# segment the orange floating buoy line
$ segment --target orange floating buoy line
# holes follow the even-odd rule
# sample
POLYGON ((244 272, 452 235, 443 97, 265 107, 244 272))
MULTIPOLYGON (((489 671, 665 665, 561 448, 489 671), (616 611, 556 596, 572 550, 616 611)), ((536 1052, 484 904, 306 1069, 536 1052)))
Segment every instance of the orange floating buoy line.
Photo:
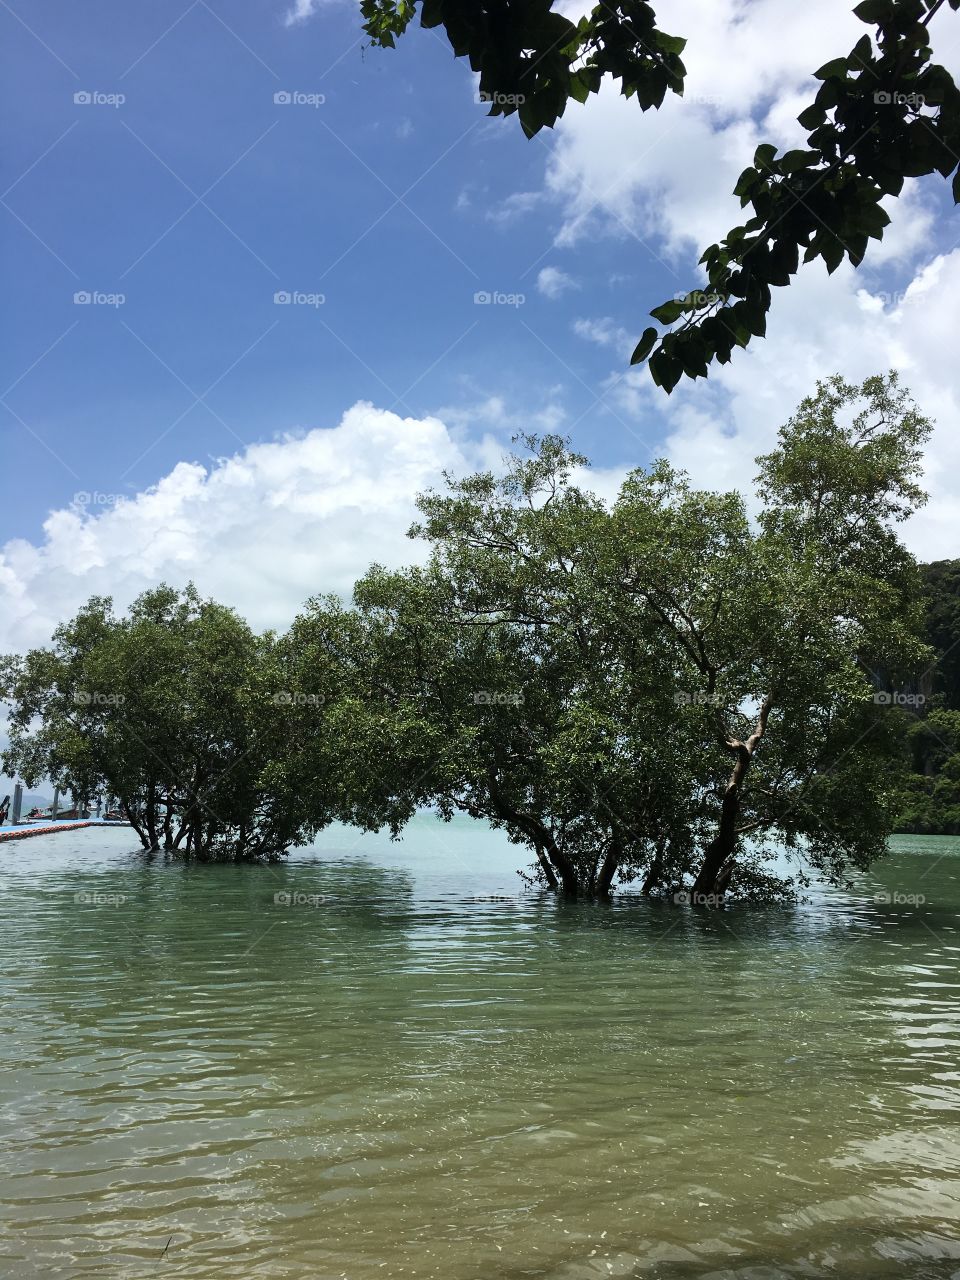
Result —
POLYGON ((37 826, 28 826, 5 829, 0 829, 0 842, 20 839, 43 834, 51 834, 64 831, 74 830, 85 827, 109 825, 118 825, 112 822, 106 823, 101 820, 87 820, 77 821, 73 820, 61 824, 37 826))

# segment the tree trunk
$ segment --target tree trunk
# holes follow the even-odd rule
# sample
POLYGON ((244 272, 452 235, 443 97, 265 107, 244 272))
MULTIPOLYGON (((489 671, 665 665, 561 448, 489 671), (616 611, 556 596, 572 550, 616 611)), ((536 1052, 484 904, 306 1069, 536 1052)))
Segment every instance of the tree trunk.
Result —
POLYGON ((143 826, 131 807, 124 798, 120 797, 119 800, 120 806, 127 820, 139 837, 142 845, 145 849, 149 849, 149 841, 143 826))
POLYGON ((558 877, 565 897, 578 898, 580 887, 576 869, 567 857, 556 844, 550 831, 537 819, 521 814, 510 806, 503 795, 493 765, 487 768, 488 790, 491 803, 498 817, 511 823, 527 834, 533 844, 542 866, 541 848, 555 873, 554 883, 558 877))
POLYGON ((738 823, 742 788, 757 748, 765 733, 772 704, 772 694, 768 694, 762 705, 755 730, 746 741, 726 741, 726 746, 735 753, 735 760, 723 797, 717 833, 705 851, 702 864, 692 888, 693 903, 717 896, 719 875, 729 862, 731 868, 725 873, 724 888, 728 882, 734 866, 738 837, 738 823))
POLYGON ((657 848, 643 883, 641 892, 648 897, 660 884, 662 876, 666 841, 661 841, 657 848))
POLYGON ((563 895, 568 898, 575 899, 579 896, 580 886, 576 870, 568 858, 556 845, 552 837, 548 836, 545 845, 547 855, 559 879, 563 895))
POLYGON ((542 871, 550 889, 555 892, 559 890, 560 885, 556 875, 547 857, 541 844, 538 842, 536 845, 536 855, 542 871))
POLYGON ((731 773, 723 798, 717 834, 706 849, 700 869, 693 885, 692 894, 694 902, 713 895, 720 870, 735 854, 737 839, 737 823, 739 814, 740 792, 743 779, 749 767, 749 756, 744 744, 740 744, 738 759, 731 773))
POLYGON ((156 789, 152 782, 148 790, 145 813, 145 823, 146 831, 149 841, 149 847, 152 851, 160 848, 157 820, 156 789))
POLYGON ((715 891, 718 896, 722 898, 727 891, 731 877, 735 868, 735 859, 730 859, 721 869, 717 877, 715 887, 715 891))
POLYGON ((615 828, 612 833, 609 847, 600 869, 596 884, 596 891, 599 896, 606 897, 610 894, 613 879, 619 867, 622 857, 622 843, 618 832, 615 828))

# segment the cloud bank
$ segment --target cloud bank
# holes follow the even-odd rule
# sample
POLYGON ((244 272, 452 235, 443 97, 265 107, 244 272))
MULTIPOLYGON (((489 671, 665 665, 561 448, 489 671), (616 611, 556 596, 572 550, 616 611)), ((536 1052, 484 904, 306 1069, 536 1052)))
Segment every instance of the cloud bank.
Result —
POLYGON ((236 607, 257 627, 285 626, 308 595, 323 591, 348 595, 354 581, 373 559, 392 565, 414 562, 424 551, 405 537, 418 491, 439 484, 445 467, 460 473, 480 462, 478 448, 462 448, 438 418, 405 419, 361 401, 345 413, 338 426, 247 448, 211 467, 181 462, 155 486, 131 499, 93 493, 86 504, 49 514, 40 546, 16 539, 0 549, 0 651, 14 651, 45 642, 57 622, 71 615, 92 593, 110 595, 123 607, 139 592, 163 579, 178 586, 194 579, 200 590, 236 607))

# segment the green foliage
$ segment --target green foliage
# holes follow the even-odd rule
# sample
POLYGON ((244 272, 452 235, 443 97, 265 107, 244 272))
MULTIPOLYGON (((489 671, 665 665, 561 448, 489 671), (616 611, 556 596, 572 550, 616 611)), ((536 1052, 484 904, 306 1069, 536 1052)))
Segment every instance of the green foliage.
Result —
POLYGON ((361 0, 361 12, 363 16, 365 29, 372 42, 383 47, 395 47, 395 37, 403 34, 415 14, 415 3, 411 0, 361 0))
MULTIPOLYGON (((668 330, 645 329, 630 363, 648 362, 653 381, 669 393, 683 377, 705 377, 712 362, 728 363, 733 351, 764 335, 774 287, 788 286, 802 263, 820 258, 832 274, 845 258, 859 267, 872 240, 881 240, 889 219, 880 200, 900 193, 905 179, 937 173, 952 180, 953 199, 960 203, 960 92, 946 68, 933 61, 931 21, 945 6, 945 0, 864 0, 853 11, 870 29, 847 55, 832 59, 813 74, 820 83, 814 100, 797 118, 808 132, 807 147, 780 153, 773 144, 761 144, 733 190, 753 215, 702 254, 706 282, 681 301, 667 301, 649 314, 668 330)), ((582 103, 608 76, 619 80, 625 97, 635 96, 643 110, 661 105, 668 90, 682 96, 685 70, 679 57, 685 40, 660 32, 652 6, 636 0, 600 4, 576 24, 552 10, 551 0, 514 0, 509 6, 485 0, 422 0, 421 25, 444 28, 456 56, 467 57, 493 114, 518 114, 527 137, 556 122, 571 97, 582 103)), ((417 5, 393 0, 362 0, 364 27, 374 43, 388 45, 409 26, 417 5)), ((946 0, 953 11, 960 9, 960 0, 946 0)))
MULTIPOLYGON (((601 3, 576 23, 552 9, 550 0, 528 0, 524 3, 493 3, 489 0, 422 0, 419 17, 423 28, 443 27, 456 57, 468 58, 472 70, 478 73, 480 99, 490 103, 490 115, 517 114, 526 137, 533 137, 542 127, 554 125, 571 97, 582 104, 607 76, 620 81, 622 94, 636 99, 643 110, 661 105, 668 90, 682 95, 685 70, 679 56, 686 41, 658 30, 653 8, 642 0, 622 0, 618 3, 601 3)), ((361 0, 364 29, 374 44, 390 48, 407 28, 416 10, 416 3, 393 0, 361 0)))
POLYGON ((346 609, 332 597, 311 599, 279 643, 285 685, 291 692, 285 715, 289 737, 282 768, 282 788, 304 829, 316 829, 332 818, 372 831, 387 826, 395 836, 427 797, 420 780, 435 748, 429 734, 425 734, 414 709, 397 696, 400 653, 385 652, 377 642, 377 634, 359 609, 346 609))
POLYGON ((960 835, 960 710, 935 709, 926 717, 913 720, 906 732, 906 741, 913 770, 900 797, 901 806, 895 830, 925 834, 960 835))
POLYGON ((118 796, 144 844, 200 857, 275 858, 334 819, 398 834, 418 806, 433 805, 444 818, 461 811, 502 829, 534 858, 532 878, 568 894, 606 895, 616 882, 637 881, 647 893, 713 902, 732 892, 748 900, 783 898, 814 875, 836 884, 880 856, 904 796, 953 823, 960 780, 960 712, 937 712, 909 733, 917 778, 905 780, 903 713, 879 692, 893 673, 918 671, 933 655, 922 642, 923 604, 918 568, 896 537, 896 526, 925 500, 916 480, 929 425, 892 374, 852 386, 836 376, 819 385, 780 431, 776 448, 758 460, 759 518, 751 520, 742 495, 699 490, 664 461, 628 474, 614 503, 605 504, 579 481, 587 462, 558 437, 525 437, 504 470, 447 479, 445 490, 421 495, 414 535, 430 544, 426 564, 396 573, 374 565, 356 587, 354 607, 313 599, 285 636, 257 636, 229 608, 163 587, 141 596, 121 619, 98 597, 55 633, 52 646, 0 663, 0 694, 13 704, 5 767, 88 796, 105 789, 118 796), (775 861, 785 851, 796 867, 790 876, 775 861))
POLYGON ((936 562, 922 566, 922 572, 927 613, 927 639, 937 656, 930 670, 933 691, 941 697, 944 708, 960 711, 960 601, 960 560, 936 562))
POLYGON ((911 770, 901 800, 896 830, 929 834, 960 834, 960 621, 960 561, 942 561, 922 566, 925 635, 934 658, 904 684, 910 701, 904 715, 904 739, 911 770))
MULTIPOLYGON (((930 22, 944 0, 866 0, 853 11, 875 31, 862 37, 847 56, 833 59, 813 74, 821 83, 813 103, 797 117, 808 133, 808 148, 779 154, 771 144, 760 146, 733 191, 753 215, 702 254, 707 281, 677 327, 662 335, 658 346, 639 344, 632 362, 649 358, 651 374, 669 392, 682 375, 703 377, 706 370, 695 363, 728 362, 735 347, 746 347, 754 336, 763 336, 774 287, 788 285, 801 264, 820 257, 831 274, 846 257, 855 268, 861 264, 871 240, 881 240, 890 218, 879 202, 885 197, 900 195, 905 178, 936 174, 953 179, 953 198, 960 201, 960 92, 946 68, 933 62, 930 22)), ((960 8, 960 0, 949 0, 951 9, 960 8)))
MULTIPOLYGON (((421 521, 412 532, 432 547, 427 566, 402 573, 373 569, 356 588, 361 657, 355 665, 364 711, 386 734, 378 762, 395 788, 399 814, 430 801, 446 816, 458 810, 492 822, 536 857, 535 875, 569 893, 606 893, 614 879, 640 880, 646 892, 755 896, 787 891, 768 863, 785 846, 801 869, 835 882, 881 855, 898 801, 899 712, 876 701, 871 662, 909 669, 922 658, 914 567, 891 527, 924 497, 915 484, 919 446, 931 429, 890 375, 853 387, 833 378, 802 404, 761 466, 762 518, 754 527, 739 495, 698 491, 664 463, 631 473, 611 509, 574 482, 585 461, 555 437, 524 441, 533 455, 513 457, 504 475, 475 474, 420 498, 421 521)), ((304 636, 316 627, 308 616, 296 624, 304 636)))
POLYGON ((191 586, 181 594, 163 585, 138 597, 124 618, 115 617, 109 599, 93 598, 76 618, 56 629, 52 647, 5 659, 0 670, 0 692, 12 705, 9 746, 3 757, 6 771, 18 770, 30 786, 45 775, 58 787, 86 798, 104 792, 117 798, 146 848, 162 848, 205 858, 275 858, 301 835, 283 792, 265 785, 265 777, 287 751, 282 670, 274 636, 257 636, 230 608, 200 598, 191 586))

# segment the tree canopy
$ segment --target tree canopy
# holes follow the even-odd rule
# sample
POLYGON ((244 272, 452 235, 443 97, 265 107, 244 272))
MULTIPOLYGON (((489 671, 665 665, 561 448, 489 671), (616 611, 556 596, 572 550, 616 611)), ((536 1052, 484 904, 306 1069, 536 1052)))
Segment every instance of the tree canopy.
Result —
MULTIPOLYGON (((705 278, 684 296, 665 301, 649 313, 661 327, 647 325, 633 353, 632 363, 647 362, 654 381, 669 393, 683 377, 705 377, 712 362, 727 363, 735 350, 764 335, 774 287, 788 286, 802 263, 821 258, 831 274, 844 259, 859 267, 872 240, 881 240, 890 219, 880 201, 901 193, 905 179, 937 173, 952 181, 953 200, 960 202, 960 91, 946 68, 933 60, 933 19, 947 9, 960 10, 960 0, 862 0, 853 11, 867 29, 852 49, 810 72, 821 83, 797 120, 807 132, 806 146, 782 152, 770 142, 759 145, 732 192, 752 214, 701 255, 705 278)), ((555 10, 548 0, 360 0, 364 28, 374 44, 391 48, 419 12, 421 26, 443 29, 456 56, 467 58, 492 115, 516 115, 527 137, 555 124, 571 98, 582 103, 609 78, 644 111, 661 106, 668 92, 682 96, 686 71, 680 56, 687 40, 659 29, 653 7, 642 0, 604 1, 576 23, 555 10)), ((942 14, 937 28, 945 41, 956 41, 958 29, 944 27, 942 14)))
POLYGON ((753 516, 741 493, 701 490, 665 462, 630 472, 612 504, 590 491, 584 458, 559 437, 524 437, 502 471, 447 478, 446 489, 421 495, 413 535, 430 547, 426 564, 397 572, 374 565, 356 586, 352 606, 327 598, 312 599, 285 635, 256 635, 231 609, 163 586, 138 598, 123 618, 96 597, 42 649, 2 661, 0 693, 12 703, 11 740, 3 762, 32 784, 44 776, 85 796, 106 789, 117 796, 145 846, 203 858, 274 858, 336 819, 398 835, 419 806, 484 819, 530 853, 528 879, 571 896, 606 896, 617 885, 636 881, 643 892, 713 905, 731 894, 760 900, 791 895, 814 875, 836 885, 881 855, 904 794, 903 716, 886 690, 933 656, 922 640, 924 609, 919 572, 895 527, 925 500, 916 478, 930 426, 891 373, 854 385, 832 377, 802 402, 759 467, 753 516))
POLYGON ((401 713, 413 741, 434 745, 417 767, 416 798, 487 819, 536 856, 535 873, 570 893, 605 893, 615 879, 640 879, 645 891, 717 898, 730 889, 759 897, 793 888, 769 869, 778 848, 798 857, 797 884, 811 872, 836 883, 881 854, 898 805, 899 714, 877 697, 876 659, 887 669, 912 669, 921 658, 919 588, 915 564, 897 540, 893 526, 923 500, 915 480, 919 448, 931 428, 890 374, 855 387, 833 378, 801 405, 773 452, 760 460, 761 519, 752 524, 740 495, 696 490, 665 463, 631 473, 611 509, 573 480, 585 460, 549 436, 500 476, 488 472, 449 482, 448 492, 421 497, 422 521, 412 532, 432 544, 427 566, 398 574, 375 568, 357 587, 357 605, 368 632, 386 716, 401 713))
POLYGON ((162 585, 135 600, 125 617, 116 617, 109 599, 96 597, 54 634, 52 647, 5 659, 0 670, 0 690, 13 706, 4 768, 19 771, 30 786, 43 777, 83 798, 104 793, 115 797, 146 848, 163 848, 199 857, 273 858, 300 838, 299 814, 278 782, 277 769, 290 747, 284 722, 286 705, 275 636, 259 636, 230 608, 201 598, 192 586, 181 593, 162 585))

